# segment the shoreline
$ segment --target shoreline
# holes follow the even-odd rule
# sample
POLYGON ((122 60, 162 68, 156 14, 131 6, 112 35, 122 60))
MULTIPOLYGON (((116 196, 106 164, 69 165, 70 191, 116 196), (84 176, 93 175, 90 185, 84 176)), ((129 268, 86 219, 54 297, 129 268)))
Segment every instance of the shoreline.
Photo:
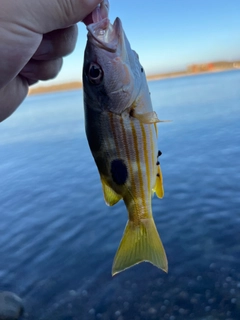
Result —
MULTIPOLYGON (((75 82, 71 82, 53 85, 45 86, 34 87, 30 87, 28 94, 28 96, 37 95, 48 93, 67 91, 82 89, 82 82, 78 81, 73 81, 75 82)), ((168 73, 152 75, 147 76, 147 80, 148 82, 153 81, 163 80, 167 79, 184 77, 201 75, 213 73, 218 73, 236 70, 240 70, 237 68, 231 68, 227 69, 218 69, 206 71, 193 72, 183 71, 168 73)))

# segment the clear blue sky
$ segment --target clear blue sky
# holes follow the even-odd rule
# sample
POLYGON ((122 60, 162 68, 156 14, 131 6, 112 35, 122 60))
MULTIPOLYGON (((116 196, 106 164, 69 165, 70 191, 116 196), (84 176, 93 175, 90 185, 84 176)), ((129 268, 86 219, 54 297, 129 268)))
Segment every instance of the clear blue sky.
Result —
MULTIPOLYGON (((110 0, 110 18, 112 23, 117 16, 122 20, 125 32, 133 49, 139 54, 140 60, 147 74, 151 74, 185 69, 188 64, 203 62, 222 60, 240 60, 240 0, 137 0, 110 0)), ((62 70, 58 77, 50 83, 60 83, 70 81, 81 81, 82 66, 84 49, 86 42, 86 29, 84 25, 80 23, 78 41, 75 52, 64 59, 64 65, 62 70)))

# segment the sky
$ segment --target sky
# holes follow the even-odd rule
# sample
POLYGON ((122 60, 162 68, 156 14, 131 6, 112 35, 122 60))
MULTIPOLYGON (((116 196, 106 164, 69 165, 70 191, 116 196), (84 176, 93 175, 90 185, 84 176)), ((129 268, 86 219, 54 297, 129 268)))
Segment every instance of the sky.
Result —
MULTIPOLYGON (((110 4, 110 12, 109 14, 112 24, 117 16, 122 20, 123 27, 132 47, 138 54, 147 75, 175 71, 184 70, 189 64, 225 60, 240 60, 240 0, 129 0, 109 0, 110 4)), ((62 70, 56 79, 40 84, 45 85, 75 81, 81 81, 83 58, 87 32, 84 24, 78 23, 79 30, 78 41, 74 53, 64 58, 64 62, 62 70)))

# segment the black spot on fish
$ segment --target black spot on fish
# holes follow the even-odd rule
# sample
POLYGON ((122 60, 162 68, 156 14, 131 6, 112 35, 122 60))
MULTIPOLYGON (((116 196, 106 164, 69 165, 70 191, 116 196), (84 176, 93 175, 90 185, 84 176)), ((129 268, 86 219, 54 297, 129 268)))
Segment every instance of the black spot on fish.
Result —
POLYGON ((161 162, 157 161, 156 165, 159 165, 160 163, 161 162))
POLYGON ((158 149, 158 153, 157 157, 161 156, 162 154, 163 153, 159 150, 158 149))
POLYGON ((133 117, 134 111, 134 109, 131 109, 129 113, 130 117, 133 117))
POLYGON ((141 72, 145 71, 144 70, 142 66, 141 68, 141 72))
POLYGON ((116 159, 111 162, 111 172, 112 178, 115 183, 119 185, 123 185, 126 181, 128 177, 128 171, 126 166, 123 160, 121 159, 116 159))
POLYGON ((158 172, 156 176, 159 177, 160 177, 160 174, 158 172))

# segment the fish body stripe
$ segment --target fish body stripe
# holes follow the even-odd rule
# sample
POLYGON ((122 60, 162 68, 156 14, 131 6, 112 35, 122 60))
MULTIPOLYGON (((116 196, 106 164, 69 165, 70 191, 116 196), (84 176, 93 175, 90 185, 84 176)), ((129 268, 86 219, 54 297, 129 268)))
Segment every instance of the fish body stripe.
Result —
POLYGON ((155 129, 153 124, 142 124, 139 120, 132 117, 127 114, 117 115, 110 112, 103 112, 100 118, 95 118, 94 120, 98 128, 93 135, 100 135, 105 137, 100 150, 94 154, 95 159, 101 176, 104 175, 104 179, 111 188, 118 194, 122 196, 125 203, 128 208, 129 215, 129 219, 137 223, 140 219, 147 218, 152 215, 151 204, 152 188, 154 187, 156 179, 156 163, 157 155, 156 136, 155 129), (116 171, 118 169, 114 164, 126 164, 126 168, 119 165, 119 170, 122 169, 122 173, 116 171), (124 177, 120 177, 124 172, 124 177))
MULTIPOLYGON (((110 152, 110 161, 121 159, 126 164, 128 171, 128 179, 122 188, 121 193, 125 202, 136 208, 134 210, 135 213, 129 217, 133 216, 133 220, 136 219, 135 214, 137 213, 139 219, 144 217, 150 213, 151 214, 151 191, 155 183, 152 178, 155 177, 155 146, 152 132, 154 129, 154 125, 142 124, 137 120, 130 117, 116 115, 112 113, 108 113, 104 118, 103 124, 105 123, 102 129, 106 131, 110 128, 110 132, 105 132, 106 140, 109 141, 109 136, 111 136, 112 142, 105 145, 108 149, 112 143, 112 148, 114 148, 113 141, 115 145, 115 152, 110 152), (105 122, 109 120, 109 125, 105 122)), ((121 191, 117 190, 118 194, 121 191)), ((130 213, 133 210, 129 210, 130 213)))
POLYGON ((153 177, 152 175, 152 184, 151 186, 152 188, 155 187, 156 181, 157 168, 156 163, 158 149, 157 142, 157 137, 155 129, 155 125, 153 125, 151 126, 150 135, 150 147, 152 151, 151 155, 151 159, 152 163, 151 164, 153 177))
POLYGON ((123 145, 125 148, 125 152, 126 158, 128 165, 129 171, 130 185, 132 186, 132 190, 131 190, 128 188, 130 195, 130 196, 132 199, 133 202, 134 200, 134 195, 136 192, 136 182, 134 179, 133 169, 131 161, 131 156, 129 148, 127 136, 126 131, 126 127, 125 129, 123 119, 121 116, 120 121, 120 125, 122 132, 122 136, 123 140, 122 141, 123 145))
POLYGON ((111 131, 113 135, 116 147, 116 153, 117 157, 125 160, 127 164, 127 167, 129 171, 129 185, 127 185, 127 188, 129 192, 132 199, 134 199, 134 194, 136 194, 136 181, 134 181, 133 167, 132 167, 130 147, 129 144, 129 137, 127 136, 126 127, 124 126, 124 122, 122 117, 121 116, 117 116, 112 113, 109 113, 109 118, 111 131), (131 186, 131 190, 129 190, 130 185, 131 186))
MULTIPOLYGON (((144 159, 146 167, 147 186, 147 190, 151 190, 151 178, 150 165, 149 161, 148 146, 148 140, 146 134, 146 125, 141 124, 141 129, 143 140, 143 145, 144 159)), ((151 151, 150 155, 150 157, 152 153, 151 151)), ((150 131, 151 133, 151 130, 150 131)))
MULTIPOLYGON (((139 137, 137 134, 137 132, 133 121, 131 121, 131 125, 133 140, 134 145, 133 146, 134 149, 136 154, 136 160, 138 172, 137 170, 138 181, 139 193, 140 194, 136 195, 139 200, 141 199, 143 208, 148 209, 146 206, 146 195, 144 191, 144 180, 142 168, 143 163, 141 157, 142 148, 144 148, 144 145, 140 144, 139 145, 138 136, 141 141, 143 137, 139 137)), ((139 218, 143 218, 141 217, 139 216, 139 218)), ((142 131, 138 132, 139 133, 142 131)))

